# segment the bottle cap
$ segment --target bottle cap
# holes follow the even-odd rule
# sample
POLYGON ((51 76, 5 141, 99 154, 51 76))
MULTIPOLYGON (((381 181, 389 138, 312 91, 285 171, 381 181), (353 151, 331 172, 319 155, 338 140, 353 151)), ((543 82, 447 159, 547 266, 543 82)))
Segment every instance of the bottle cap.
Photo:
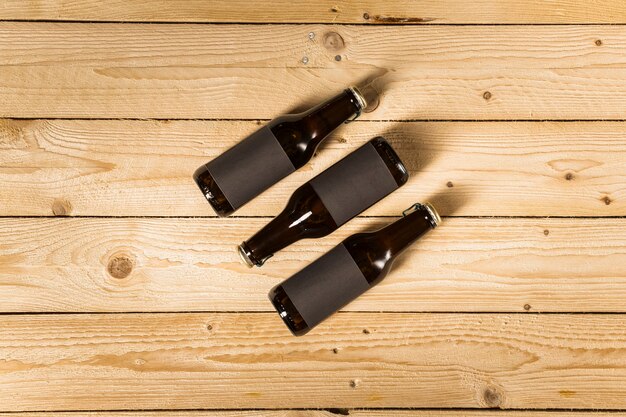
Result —
POLYGON ((420 203, 416 203, 407 209, 403 211, 403 217, 410 213, 414 212, 418 210, 422 210, 426 211, 429 215, 432 227, 434 228, 438 226, 441 222, 441 218, 437 211, 432 204, 427 202, 422 204, 420 203))
POLYGON ((237 251, 242 262, 250 268, 254 266, 254 264, 246 251, 243 247, 243 245, 238 245, 237 247, 237 251))
POLYGON ((367 102, 363 95, 358 89, 357 87, 353 86, 352 86, 347 89, 354 95, 354 96, 356 100, 359 107, 359 113, 364 109, 367 107, 367 102))
POLYGON ((424 202, 424 208, 428 211, 431 216, 433 222, 433 226, 436 227, 441 223, 441 218, 439 214, 435 208, 431 203, 426 202, 425 204, 424 202))
POLYGON ((267 260, 273 256, 273 254, 266 257, 260 260, 253 259, 251 251, 247 248, 246 242, 244 242, 237 246, 237 251, 240 258, 244 264, 251 268, 255 265, 259 267, 263 265, 267 260))

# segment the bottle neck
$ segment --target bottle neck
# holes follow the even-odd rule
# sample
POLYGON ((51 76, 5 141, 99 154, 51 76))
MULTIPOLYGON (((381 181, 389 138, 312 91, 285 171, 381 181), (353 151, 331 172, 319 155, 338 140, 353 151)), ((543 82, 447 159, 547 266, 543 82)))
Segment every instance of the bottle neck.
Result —
POLYGON ((275 253, 279 251, 301 239, 299 228, 293 226, 295 222, 290 219, 288 213, 283 211, 248 240, 242 243, 241 249, 252 264, 260 266, 275 253))
POLYGON ((361 107, 352 90, 346 89, 342 93, 304 113, 302 120, 304 124, 311 127, 310 135, 311 145, 315 148, 326 137, 343 123, 352 118, 361 111, 361 107))
POLYGON ((313 157, 315 151, 321 142, 334 130, 347 120, 351 118, 361 110, 361 106, 364 102, 357 99, 357 94, 351 89, 346 89, 342 93, 319 105, 303 113, 282 116, 270 122, 270 129, 292 163, 295 169, 302 167, 313 157))
POLYGON ((420 209, 408 214, 375 233, 385 240, 385 245, 388 249, 388 253, 390 257, 394 258, 406 250, 413 243, 429 231, 434 228, 430 214, 426 210, 420 209))
POLYGON ((250 263, 260 266, 275 253, 303 238, 315 238, 325 236, 337 229, 337 225, 310 183, 305 183, 294 192, 283 211, 254 235, 240 246, 240 253, 243 252, 243 257, 249 259, 250 263))

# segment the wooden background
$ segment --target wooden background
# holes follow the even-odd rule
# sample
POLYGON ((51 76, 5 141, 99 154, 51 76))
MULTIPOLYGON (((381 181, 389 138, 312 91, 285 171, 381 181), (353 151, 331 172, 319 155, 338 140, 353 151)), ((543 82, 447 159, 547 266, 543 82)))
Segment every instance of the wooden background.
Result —
POLYGON ((0 416, 92 416, 325 417, 348 414, 357 417, 505 417, 626 416, 626 356, 626 1, 530 0, 317 1, 2 0, 0 12, 0 416), (191 180, 191 172, 276 115, 308 107, 358 82, 371 82, 382 94, 376 110, 334 133, 311 163, 228 219, 217 219, 191 180), (383 283, 303 338, 293 338, 266 300, 267 291, 350 234, 386 224, 415 201, 433 201, 445 217, 442 226, 412 248, 383 283), (239 263, 234 247, 277 214, 294 188, 378 133, 387 136, 413 173, 410 183, 329 237, 295 244, 261 268, 249 269, 239 263))

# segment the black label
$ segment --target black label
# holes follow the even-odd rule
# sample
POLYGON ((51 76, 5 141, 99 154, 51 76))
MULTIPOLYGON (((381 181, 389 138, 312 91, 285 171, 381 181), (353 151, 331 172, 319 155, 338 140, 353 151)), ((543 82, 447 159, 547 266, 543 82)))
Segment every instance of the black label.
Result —
POLYGON ((356 298, 370 288, 369 284, 359 268, 343 244, 342 243, 282 283, 283 288, 290 299, 309 327, 313 327, 356 298))
POLYGON ((338 226, 343 224, 398 188, 396 181, 370 141, 314 178, 310 182, 338 226))
POLYGON ((233 209, 237 209, 288 175, 296 171, 293 165, 269 127, 265 126, 207 164, 207 169, 223 193, 233 209))

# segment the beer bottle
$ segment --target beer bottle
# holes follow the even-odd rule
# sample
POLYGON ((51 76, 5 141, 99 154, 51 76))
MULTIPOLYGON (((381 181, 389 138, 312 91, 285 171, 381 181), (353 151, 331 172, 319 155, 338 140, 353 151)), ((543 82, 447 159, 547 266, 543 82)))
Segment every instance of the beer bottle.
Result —
POLYGON ((440 218, 435 209, 429 204, 416 204, 404 212, 402 218, 377 231, 352 235, 321 257, 271 290, 269 296, 271 301, 281 317, 294 335, 303 335, 325 319, 382 280, 388 273, 395 259, 410 245, 431 229, 435 228, 440 222, 440 218))
POLYGON ((301 239, 324 237, 405 183, 408 178, 407 170, 389 143, 383 137, 376 137, 309 181, 298 188, 291 196, 284 210, 257 233, 238 247, 241 258, 249 266, 260 266, 276 252, 301 239))
POLYGON ((193 176, 195 181, 208 201, 219 216, 227 216, 279 181, 303 166, 311 159, 316 149, 323 139, 343 123, 352 118, 356 118, 366 106, 366 101, 356 87, 351 87, 331 99, 303 113, 286 115, 278 117, 219 156, 196 170, 193 176))

